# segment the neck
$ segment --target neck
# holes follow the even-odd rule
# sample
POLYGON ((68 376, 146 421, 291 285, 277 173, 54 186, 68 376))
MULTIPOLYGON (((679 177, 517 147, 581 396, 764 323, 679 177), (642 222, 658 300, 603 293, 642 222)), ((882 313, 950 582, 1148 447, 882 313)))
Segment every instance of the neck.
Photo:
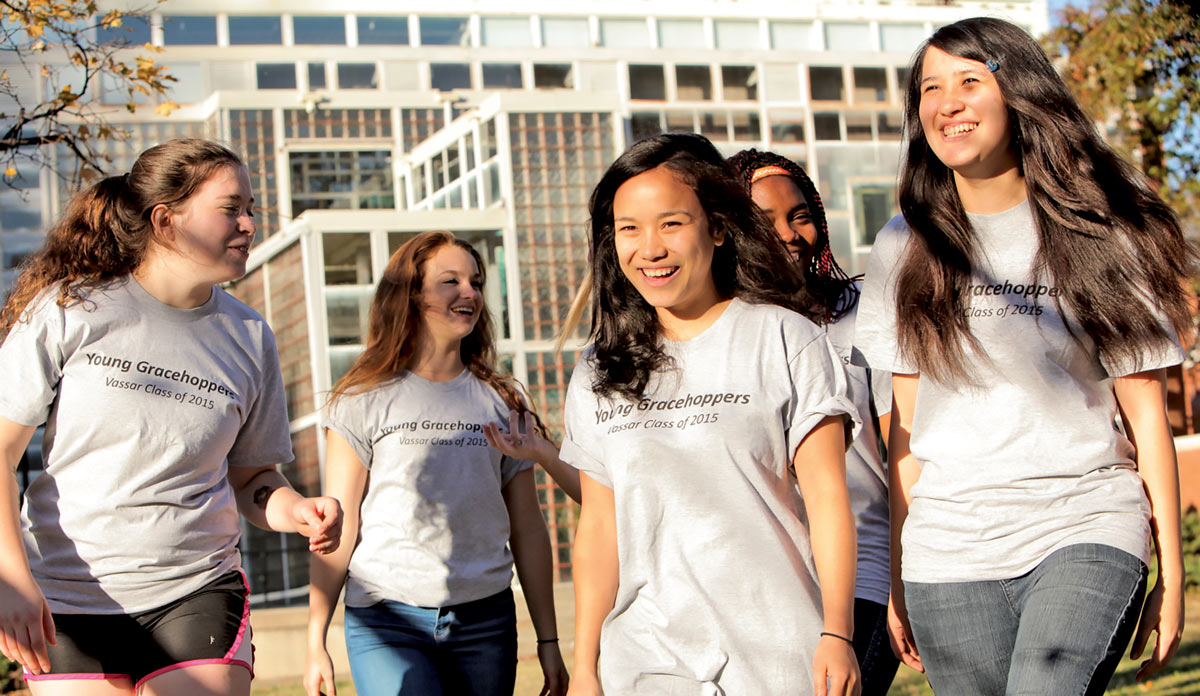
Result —
POLYGON ((438 342, 423 332, 419 340, 409 371, 423 378, 433 382, 447 382, 453 380, 461 374, 465 366, 461 357, 461 340, 447 343, 438 342))
POLYGON ((957 190, 961 203, 967 212, 977 214, 993 214, 1011 209, 1026 199, 1027 195, 1024 178, 1019 174, 1019 170, 1014 166, 995 175, 977 178, 970 178, 955 172, 954 177, 957 190))
POLYGON ((132 273, 135 280, 153 297, 164 304, 181 309, 192 309, 203 305, 211 296, 213 288, 212 284, 205 282, 188 282, 189 274, 182 269, 175 266, 167 256, 155 252, 152 246, 147 252, 142 262, 132 273))
POLYGON ((699 309, 688 312, 661 308, 657 308, 658 320, 664 336, 669 339, 679 341, 687 341, 702 333, 716 321, 730 304, 732 300, 715 297, 712 302, 699 309))

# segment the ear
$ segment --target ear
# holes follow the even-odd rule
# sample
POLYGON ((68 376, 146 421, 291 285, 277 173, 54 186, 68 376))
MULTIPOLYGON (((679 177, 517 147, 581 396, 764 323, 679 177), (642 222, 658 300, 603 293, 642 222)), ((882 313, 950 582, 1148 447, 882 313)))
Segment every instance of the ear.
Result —
POLYGON ((722 246, 726 236, 726 230, 723 227, 716 229, 712 232, 712 236, 713 240, 715 246, 722 246))
POLYGON ((154 238, 164 241, 174 241, 174 231, 172 225, 173 212, 164 204, 158 204, 152 210, 150 214, 150 221, 152 225, 154 238))

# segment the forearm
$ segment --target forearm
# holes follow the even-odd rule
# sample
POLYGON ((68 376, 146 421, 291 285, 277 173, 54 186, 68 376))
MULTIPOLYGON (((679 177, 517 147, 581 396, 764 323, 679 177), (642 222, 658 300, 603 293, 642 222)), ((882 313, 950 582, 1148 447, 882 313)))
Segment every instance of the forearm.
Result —
POLYGON ((911 499, 909 491, 920 475, 921 467, 910 450, 911 427, 918 377, 914 375, 893 375, 893 407, 889 424, 888 453, 889 457, 888 486, 889 497, 891 582, 893 603, 903 608, 903 592, 899 591, 901 587, 902 532, 911 499))
POLYGON ((336 551, 327 555, 310 554, 310 583, 307 640, 309 647, 325 648, 328 630, 347 576, 349 562, 354 548, 354 538, 357 534, 358 520, 347 515, 344 523, 341 543, 336 551))
POLYGON ((619 573, 615 521, 615 510, 611 504, 611 490, 608 494, 608 503, 603 497, 589 502, 589 488, 602 486, 587 479, 583 482, 584 501, 573 549, 573 571, 576 601, 575 664, 576 673, 595 677, 600 651, 600 637, 602 624, 614 606, 617 594, 619 573))
POLYGON ((515 567, 538 640, 558 639, 558 633, 553 595, 553 580, 552 551, 549 536, 539 510, 535 510, 533 515, 525 515, 537 519, 523 520, 520 528, 514 528, 510 541, 515 567))
POLYGON ((0 418, 0 455, 3 459, 3 470, 0 474, 0 560, 0 576, 7 575, 10 580, 14 577, 9 573, 22 573, 28 578, 30 570, 20 526, 20 496, 15 472, 36 427, 24 426, 0 418))
POLYGON ((284 476, 273 468, 264 468, 236 487, 236 495, 239 511, 252 524, 261 528, 281 532, 298 532, 299 527, 291 512, 295 504, 304 498, 294 490, 284 476))

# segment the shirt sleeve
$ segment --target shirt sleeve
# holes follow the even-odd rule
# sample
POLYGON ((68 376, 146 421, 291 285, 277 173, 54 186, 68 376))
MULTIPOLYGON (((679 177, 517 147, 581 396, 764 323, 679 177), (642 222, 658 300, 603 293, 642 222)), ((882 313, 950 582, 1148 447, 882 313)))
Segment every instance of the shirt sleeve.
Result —
POLYGON ((28 321, 19 321, 14 324, 0 349, 0 382, 5 386, 0 391, 0 416, 20 425, 35 426, 45 422, 56 396, 66 357, 63 344, 65 339, 65 311, 57 304, 54 293, 44 293, 33 301, 34 307, 28 314, 28 321))
POLYGON ((564 438, 559 456, 564 462, 586 474, 597 482, 611 489, 613 485, 610 474, 598 455, 600 451, 597 432, 594 423, 589 423, 588 419, 595 412, 596 398, 591 388, 591 370, 584 365, 590 360, 590 351, 576 367, 569 384, 564 409, 564 438))
POLYGON ((1140 372, 1174 366, 1183 362, 1186 356, 1176 331, 1168 316, 1157 306, 1143 297, 1143 310, 1150 313, 1166 334, 1166 338, 1154 345, 1144 349, 1134 356, 1124 356, 1100 357, 1101 363, 1110 377, 1122 377, 1140 372))
POLYGON ((854 346, 858 349, 851 355, 856 364, 876 370, 904 374, 916 373, 916 368, 902 357, 899 351, 895 286, 901 258, 910 235, 902 216, 897 215, 878 233, 869 258, 855 324, 854 346))
POLYGON ((350 446, 363 466, 369 470, 372 466, 373 444, 371 436, 366 430, 363 416, 366 409, 362 406, 367 397, 362 393, 340 395, 330 403, 325 410, 322 420, 322 426, 340 435, 350 446))
POLYGON ((796 450, 807 435, 827 416, 846 415, 845 444, 848 449, 861 427, 861 420, 857 410, 847 394, 847 381, 841 361, 828 339, 822 334, 817 336, 801 349, 789 362, 793 388, 792 409, 787 421, 786 442, 790 460, 794 460, 796 450))
POLYGON ((534 464, 532 461, 512 458, 506 455, 501 455, 501 488, 507 486, 518 473, 533 468, 534 464))
POLYGON ((254 466, 277 465, 289 462, 293 457, 285 394, 277 350, 273 334, 264 322, 262 326, 263 335, 262 378, 259 390, 250 403, 247 416, 228 455, 229 466, 254 466))

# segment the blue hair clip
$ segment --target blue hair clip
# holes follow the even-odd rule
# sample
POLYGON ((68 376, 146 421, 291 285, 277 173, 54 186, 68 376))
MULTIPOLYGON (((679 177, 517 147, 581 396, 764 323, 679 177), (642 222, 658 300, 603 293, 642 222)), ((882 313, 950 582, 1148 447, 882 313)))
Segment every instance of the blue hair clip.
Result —
POLYGON ((994 59, 988 59, 985 63, 985 65, 990 72, 996 72, 1000 67, 998 62, 994 59))

